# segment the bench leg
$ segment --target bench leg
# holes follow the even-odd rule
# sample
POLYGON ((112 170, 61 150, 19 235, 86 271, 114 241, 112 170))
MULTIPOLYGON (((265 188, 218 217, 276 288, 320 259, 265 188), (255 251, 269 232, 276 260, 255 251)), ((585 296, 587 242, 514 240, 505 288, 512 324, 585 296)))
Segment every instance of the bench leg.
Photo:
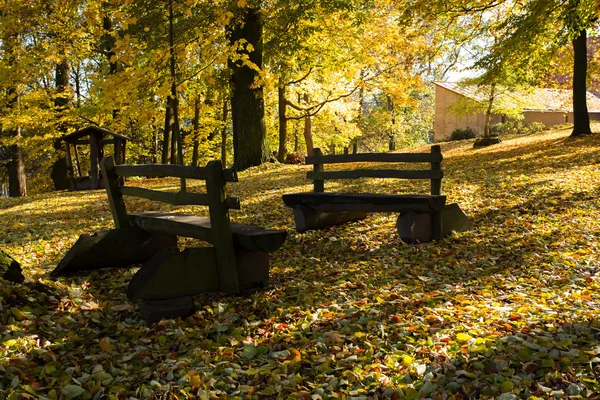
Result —
POLYGON ((176 248, 164 250, 142 266, 138 272, 133 276, 128 286, 127 295, 131 300, 144 299, 163 299, 180 297, 207 292, 214 292, 219 291, 219 283, 217 271, 217 265, 214 247, 206 247, 204 248, 188 248, 181 252, 176 248))
POLYGON ((179 317, 184 318, 193 314, 194 312, 194 306, 191 297, 185 296, 186 297, 181 297, 169 299, 143 300, 140 305, 140 312, 142 313, 144 320, 148 323, 153 323, 158 322, 162 319, 167 319, 179 317))
POLYGON ((451 231, 460 232, 469 230, 473 228, 472 224, 464 213, 456 203, 446 205, 440 213, 418 213, 411 211, 401 214, 398 218, 396 226, 401 239, 405 242, 411 244, 438 240, 451 234, 451 231))
MULTIPOLYGON (((140 299, 162 299, 175 298, 208 292, 216 292, 221 291, 218 274, 216 256, 214 247, 204 247, 202 248, 188 248, 181 252, 177 248, 167 249, 163 251, 142 266, 138 272, 132 277, 127 290, 128 297, 133 300, 140 299)), ((269 253, 250 251, 239 248, 235 250, 237 273, 241 291, 247 291, 262 286, 269 278, 269 253)))
POLYGON ((133 228, 121 228, 98 232, 92 235, 81 235, 77 241, 51 273, 51 276, 60 276, 72 273, 110 267, 126 267, 144 262, 153 258, 156 254, 165 249, 177 246, 177 236, 153 234, 140 229, 133 228))
POLYGON ((361 220, 367 217, 368 213, 364 212, 350 212, 346 211, 342 212, 336 212, 332 213, 319 211, 315 209, 300 205, 294 205, 294 214, 296 229, 297 232, 301 233, 310 230, 324 228, 352 221, 361 220))

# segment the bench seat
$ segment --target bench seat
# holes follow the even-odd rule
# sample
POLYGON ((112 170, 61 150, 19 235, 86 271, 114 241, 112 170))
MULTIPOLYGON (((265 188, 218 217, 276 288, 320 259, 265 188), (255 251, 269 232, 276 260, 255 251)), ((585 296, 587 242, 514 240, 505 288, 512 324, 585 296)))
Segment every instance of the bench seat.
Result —
POLYGON ((349 193, 309 192, 305 193, 286 194, 282 196, 284 202, 287 206, 294 207, 298 205, 324 212, 402 212, 412 211, 420 213, 440 212, 444 207, 446 200, 446 196, 440 195, 396 194, 349 193))
MULTIPOLYGON (((209 218, 179 213, 158 212, 129 213, 129 219, 132 224, 148 232, 163 234, 168 234, 199 239, 215 245, 211 232, 211 224, 209 218)), ((234 246, 238 246, 246 250, 253 251, 273 252, 282 246, 286 238, 287 232, 285 231, 265 228, 258 226, 234 223, 231 223, 231 227, 234 246)))

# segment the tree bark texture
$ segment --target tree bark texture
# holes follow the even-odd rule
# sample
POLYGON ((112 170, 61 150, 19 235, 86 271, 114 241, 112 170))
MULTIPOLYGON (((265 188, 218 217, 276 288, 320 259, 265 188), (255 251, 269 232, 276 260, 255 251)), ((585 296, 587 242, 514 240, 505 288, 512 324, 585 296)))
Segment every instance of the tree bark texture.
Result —
MULTIPOLYGON (((269 150, 267 145, 266 136, 264 101, 262 84, 256 84, 260 76, 256 70, 238 60, 230 59, 229 65, 232 71, 232 84, 233 89, 232 98, 233 141, 234 153, 234 167, 239 170, 243 170, 249 167, 259 165, 269 160, 269 150)), ((249 61, 258 69, 262 68, 262 23, 258 9, 252 8, 238 10, 243 13, 242 21, 233 26, 230 32, 230 44, 237 47, 241 38, 248 42, 237 50, 240 56, 247 56, 249 61), (249 45, 253 47, 252 51, 246 50, 249 45)))
POLYGON ((286 141, 287 143, 287 119, 286 110, 287 106, 286 91, 286 87, 284 83, 280 77, 280 85, 278 89, 278 106, 279 128, 279 145, 277 158, 279 162, 284 162, 287 154, 286 141))
POLYGON ((166 164, 170 162, 171 154, 171 140, 172 124, 171 105, 169 100, 166 103, 163 141, 162 156, 161 163, 166 164))
POLYGON ((573 102, 574 124, 573 130, 570 136, 578 136, 587 134, 591 134, 590 121, 587 106, 587 90, 586 86, 587 72, 587 35, 585 30, 582 30, 578 36, 573 41, 574 57, 573 80, 573 102))

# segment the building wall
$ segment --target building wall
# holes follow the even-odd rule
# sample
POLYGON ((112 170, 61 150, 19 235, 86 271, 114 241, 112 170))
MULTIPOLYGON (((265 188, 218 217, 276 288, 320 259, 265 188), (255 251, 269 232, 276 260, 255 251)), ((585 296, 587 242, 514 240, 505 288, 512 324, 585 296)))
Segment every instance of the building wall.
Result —
POLYGON ((541 122, 547 125, 555 125, 573 121, 573 113, 555 112, 531 111, 525 111, 523 114, 524 118, 523 123, 541 122))
MULTIPOLYGON (((472 128, 479 133, 483 132, 485 125, 485 116, 483 113, 465 116, 456 116, 450 111, 450 107, 463 96, 455 92, 440 86, 436 85, 436 89, 434 133, 434 141, 443 141, 448 140, 451 134, 455 129, 459 128, 463 129, 467 127, 472 128)), ((554 125, 573 122, 573 112, 557 112, 527 111, 523 113, 524 123, 541 122, 547 125, 554 125)), ((589 113, 591 120, 600 120, 600 112, 593 111, 589 113)), ((504 121, 500 115, 493 115, 491 123, 493 124, 504 121)))
MULTIPOLYGON (((445 88, 436 85, 435 115, 434 120, 434 142, 448 140, 452 132, 456 129, 463 129, 469 127, 479 133, 483 132, 485 125, 485 113, 480 113, 472 115, 460 116, 455 115, 450 111, 450 107, 463 96, 445 88)), ((497 115, 492 115, 491 124, 501 122, 501 117, 497 115)))

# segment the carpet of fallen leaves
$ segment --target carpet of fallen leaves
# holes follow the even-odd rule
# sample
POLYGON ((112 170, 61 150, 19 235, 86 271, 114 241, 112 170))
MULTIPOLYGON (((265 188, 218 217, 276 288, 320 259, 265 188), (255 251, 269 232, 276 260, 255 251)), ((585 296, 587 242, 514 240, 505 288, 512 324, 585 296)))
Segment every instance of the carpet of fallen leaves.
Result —
MULTIPOLYGON (((293 399, 456 398, 598 398, 600 394, 600 250, 600 134, 572 140, 567 129, 504 139, 500 145, 473 150, 472 141, 443 143, 444 193, 471 217, 476 228, 433 243, 415 246, 403 244, 395 231, 396 215, 378 213, 362 221, 304 234, 295 234, 292 213, 281 201, 281 194, 312 190, 304 175, 308 167, 268 164, 240 173, 240 182, 229 185, 228 192, 242 198, 242 211, 231 211, 233 221, 287 230, 290 235, 282 248, 271 255, 271 283, 263 290, 243 297, 208 294, 194 297, 197 313, 184 320, 166 320, 149 326, 125 295, 127 283, 136 269, 104 270, 81 276, 53 279, 48 275, 80 234, 113 228, 104 191, 46 193, 20 199, 0 199, 0 246, 22 264, 27 281, 21 285, 0 281, 0 399, 86 399, 289 398, 293 399)), ((360 183, 360 189, 385 192, 405 183, 374 181, 360 183)), ((175 188, 177 181, 147 180, 143 185, 175 188)), ((133 203, 130 209, 140 211, 148 205, 133 203)), ((331 183, 328 188, 341 191, 342 184, 331 183)), ((205 213, 203 209, 183 209, 188 212, 205 213)))

